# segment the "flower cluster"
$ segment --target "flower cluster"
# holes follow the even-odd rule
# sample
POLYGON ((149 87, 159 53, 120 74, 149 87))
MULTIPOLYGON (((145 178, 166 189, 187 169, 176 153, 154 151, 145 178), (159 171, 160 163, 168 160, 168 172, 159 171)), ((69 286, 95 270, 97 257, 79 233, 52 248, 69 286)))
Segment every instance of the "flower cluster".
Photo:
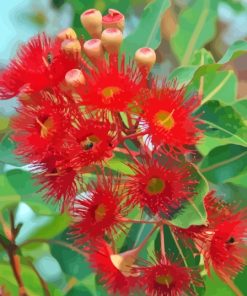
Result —
POLYGON ((123 40, 124 16, 111 8, 108 15, 102 17, 99 11, 91 9, 81 14, 81 22, 93 39, 87 40, 79 39, 73 29, 68 28, 52 39, 42 33, 21 47, 17 56, 0 75, 0 99, 7 99, 17 95, 20 104, 12 121, 13 139, 17 143, 16 153, 24 163, 32 165, 34 176, 45 198, 59 203, 62 211, 69 211, 73 219, 71 233, 77 245, 84 248, 87 259, 110 295, 130 295, 144 290, 145 295, 196 295, 197 288, 202 286, 199 269, 191 267, 169 252, 165 245, 164 226, 168 229, 177 245, 181 243, 203 257, 209 275, 212 267, 222 279, 228 280, 236 276, 244 267, 247 254, 246 240, 247 234, 247 209, 238 211, 236 207, 228 205, 216 198, 213 191, 203 199, 208 218, 204 225, 192 226, 186 229, 173 225, 172 219, 183 211, 184 207, 193 201, 198 192, 198 181, 194 175, 195 164, 189 162, 203 133, 199 116, 194 113, 200 105, 200 98, 196 95, 189 97, 184 87, 178 87, 177 83, 158 79, 149 73, 155 61, 155 52, 150 48, 139 48, 131 62, 119 51, 123 40), (119 251, 118 237, 127 235, 128 228, 133 224, 154 224, 153 229, 139 245, 132 249, 119 251), (140 258, 140 252, 154 233, 160 230, 160 246, 147 258, 140 258), (145 214, 150 220, 142 218, 135 219, 145 214), (116 164, 124 167, 120 171, 116 164))

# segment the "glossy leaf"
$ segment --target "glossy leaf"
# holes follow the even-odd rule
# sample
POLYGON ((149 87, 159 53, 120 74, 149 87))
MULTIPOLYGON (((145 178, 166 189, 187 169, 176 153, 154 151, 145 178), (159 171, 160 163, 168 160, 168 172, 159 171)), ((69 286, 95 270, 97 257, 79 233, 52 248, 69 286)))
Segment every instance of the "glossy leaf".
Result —
POLYGON ((166 10, 170 5, 170 0, 154 0, 146 6, 141 17, 140 22, 138 26, 135 31, 127 36, 124 40, 122 47, 122 51, 128 56, 133 57, 136 50, 141 47, 150 47, 156 49, 159 45, 161 41, 160 30, 160 22, 162 16, 166 10))
POLYGON ((16 204, 20 201, 20 197, 19 195, 13 187, 12 187, 7 178, 6 175, 2 174, 1 176, 0 174, 0 210, 2 210, 7 207, 9 207, 16 204))
POLYGON ((123 161, 125 160, 121 160, 117 158, 112 158, 106 162, 106 166, 111 169, 119 173, 125 174, 128 175, 133 175, 134 173, 132 169, 126 164, 123 161))
POLYGON ((224 64, 235 59, 244 54, 247 54, 247 41, 241 40, 236 42, 229 47, 224 55, 219 61, 218 63, 220 64, 224 64))
POLYGON ((246 168, 247 164, 247 148, 241 146, 229 144, 228 145, 220 146, 212 150, 203 160, 200 167, 202 172, 207 179, 213 183, 220 183, 225 181, 239 174, 246 168))
POLYGON ((194 167, 191 170, 191 176, 198 182, 195 187, 195 193, 192 199, 188 201, 184 204, 182 209, 176 213, 175 217, 170 221, 173 224, 182 228, 187 228, 191 225, 201 225, 205 223, 206 219, 206 212, 204 206, 203 200, 209 189, 208 186, 207 182, 203 176, 197 169, 198 168, 194 167))
POLYGON ((196 1, 191 5, 188 6, 185 10, 180 13, 178 24, 178 29, 171 41, 171 45, 174 53, 182 65, 186 65, 190 63, 193 54, 195 50, 199 49, 212 39, 215 34, 216 28, 217 5, 217 1, 213 0, 206 0, 204 1, 196 1))
POLYGON ((16 148, 15 143, 11 140, 9 135, 3 138, 0 143, 0 161, 6 163, 6 164, 10 164, 16 166, 23 166, 23 165, 14 154, 14 149, 16 148))

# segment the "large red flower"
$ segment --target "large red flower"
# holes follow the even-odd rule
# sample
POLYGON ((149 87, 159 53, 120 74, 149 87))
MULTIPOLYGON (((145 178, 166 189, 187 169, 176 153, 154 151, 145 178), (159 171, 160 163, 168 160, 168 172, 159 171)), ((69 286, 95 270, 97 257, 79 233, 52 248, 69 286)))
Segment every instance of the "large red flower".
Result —
POLYGON ((66 207, 68 208, 71 202, 74 202, 77 192, 80 187, 79 178, 80 175, 70 166, 66 158, 66 155, 62 154, 54 153, 50 152, 45 156, 46 157, 34 166, 35 178, 37 180, 37 184, 42 186, 41 187, 40 191, 43 191, 45 200, 51 200, 54 202, 59 202, 62 210, 66 207))
POLYGON ((76 126, 72 129, 65 139, 66 145, 63 145, 63 149, 68 152, 69 156, 70 165, 76 169, 79 169, 92 164, 99 163, 112 156, 113 150, 116 145, 115 129, 115 125, 111 124, 108 120, 101 120, 90 118, 85 118, 81 117, 78 122, 76 126))
POLYGON ((97 70, 92 70, 89 74, 85 73, 86 80, 86 84, 81 87, 81 91, 79 93, 83 101, 83 104, 88 106, 93 109, 101 109, 111 111, 125 111, 127 107, 136 97, 143 84, 142 76, 138 69, 134 68, 132 64, 125 65, 124 57, 120 63, 115 57, 110 56, 110 61, 102 60, 101 64, 98 65, 97 70))
POLYGON ((132 262, 131 256, 127 256, 127 258, 122 254, 114 254, 114 253, 110 246, 103 241, 95 243, 94 251, 90 253, 88 259, 91 264, 91 266, 96 272, 99 276, 100 281, 105 287, 110 295, 129 296, 131 292, 135 291, 140 283, 135 273, 134 268, 132 269, 132 262))
POLYGON ((120 219, 124 214, 123 202, 125 201, 125 196, 123 191, 121 188, 121 179, 113 179, 113 177, 98 177, 97 182, 92 182, 86 189, 86 193, 79 198, 76 199, 72 209, 72 213, 75 223, 74 223, 72 232, 75 236, 78 245, 83 245, 86 240, 94 240, 98 237, 103 238, 104 234, 116 234, 116 230, 120 228, 121 229, 120 219))
POLYGON ((171 262, 167 259, 163 257, 154 259, 154 265, 140 268, 143 274, 141 281, 145 287, 146 295, 155 296, 172 296, 189 295, 193 295, 193 291, 190 284, 198 284, 198 281, 196 280, 194 271, 186 267, 179 266, 179 265, 171 262))
POLYGON ((36 105, 21 105, 18 110, 18 115, 12 120, 12 125, 14 132, 13 138, 17 143, 18 147, 16 153, 22 157, 28 163, 38 161, 44 158, 46 154, 50 149, 54 150, 59 149, 63 141, 63 138, 66 132, 72 123, 72 116, 73 112, 61 103, 52 101, 52 96, 46 93, 39 95, 40 104, 36 105))
POLYGON ((191 150, 191 146, 195 145, 200 138, 200 131, 198 127, 199 122, 197 117, 193 116, 192 113, 199 105, 200 101, 197 96, 195 96, 187 100, 185 98, 185 89, 182 88, 178 89, 168 84, 164 84, 162 88, 158 88, 154 85, 150 92, 146 91, 145 94, 146 99, 141 103, 140 107, 142 111, 141 115, 143 119, 141 123, 141 127, 147 134, 152 143, 158 146, 162 146, 166 152, 172 155, 176 155, 179 153, 185 153, 191 150))
POLYGON ((177 234, 184 239, 192 239, 200 250, 204 256, 205 265, 209 274, 212 266, 218 275, 222 277, 235 277, 243 268, 246 264, 247 248, 247 244, 246 240, 247 234, 247 210, 246 208, 239 211, 236 210, 236 206, 231 205, 224 202, 215 197, 215 193, 212 191, 205 197, 204 202, 208 217, 208 224, 200 226, 191 226, 187 229, 176 229, 177 234))
POLYGON ((182 203, 192 197, 195 180, 191 179, 191 174, 189 168, 174 162, 175 161, 169 161, 165 164, 160 165, 159 161, 147 155, 145 155, 139 165, 133 166, 136 175, 130 176, 127 184, 129 195, 128 204, 134 207, 137 203, 141 208, 148 207, 154 214, 163 213, 168 216, 172 213, 172 211, 182 206, 182 203))
POLYGON ((0 73, 0 99, 7 99, 15 96, 27 89, 29 93, 36 92, 56 86, 63 81, 67 71, 71 69, 79 67, 79 57, 69 56, 60 51, 61 41, 57 39, 54 40, 48 37, 44 34, 39 35, 34 37, 26 44, 22 45, 17 55, 17 58, 13 59, 4 71, 0 73))

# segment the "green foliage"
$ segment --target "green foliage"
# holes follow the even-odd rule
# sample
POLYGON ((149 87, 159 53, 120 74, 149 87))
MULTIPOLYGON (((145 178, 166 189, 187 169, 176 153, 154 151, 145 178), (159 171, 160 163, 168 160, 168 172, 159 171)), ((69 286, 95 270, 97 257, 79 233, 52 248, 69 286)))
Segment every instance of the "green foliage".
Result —
POLYGON ((133 57, 136 50, 141 47, 150 47, 156 49, 159 45, 161 41, 160 30, 160 21, 162 16, 170 4, 170 0, 153 0, 150 4, 146 6, 142 15, 140 19, 140 23, 134 32, 126 37, 123 43, 122 47, 122 51, 128 56, 133 57))
POLYGON ((217 1, 213 0, 206 0, 204 1, 196 1, 182 12, 179 17, 179 26, 177 31, 171 41, 171 45, 174 52, 176 56, 182 65, 186 65, 190 63, 194 51, 202 47, 213 38, 215 33, 216 27, 217 5, 217 1))

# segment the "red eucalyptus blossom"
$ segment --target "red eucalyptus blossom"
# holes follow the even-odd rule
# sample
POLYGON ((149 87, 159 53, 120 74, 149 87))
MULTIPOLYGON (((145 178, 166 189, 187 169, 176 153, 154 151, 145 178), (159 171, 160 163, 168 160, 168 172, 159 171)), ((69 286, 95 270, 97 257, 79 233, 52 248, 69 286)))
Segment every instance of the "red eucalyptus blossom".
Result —
POLYGON ((120 65, 117 57, 111 55, 109 63, 105 59, 101 59, 100 64, 97 64, 97 70, 93 70, 88 74, 85 73, 86 80, 86 84, 81 87, 80 95, 84 104, 92 109, 101 109, 111 111, 125 111, 128 105, 132 103, 135 100, 138 93, 143 85, 143 80, 141 74, 137 68, 135 68, 133 64, 125 64, 125 60, 123 56, 120 63, 120 65))
POLYGON ((193 196, 193 190, 195 182, 191 177, 190 168, 172 161, 168 161, 165 165, 158 163, 160 162, 147 154, 146 154, 138 165, 132 167, 134 168, 135 175, 129 177, 127 185, 129 195, 128 204, 133 207, 138 204, 142 208, 147 207, 151 210, 153 214, 162 213, 169 216, 172 211, 182 206, 183 202, 187 200, 193 196))
POLYGON ((37 105, 22 105, 17 109, 18 113, 11 123, 14 130, 13 138, 17 144, 17 148, 16 153, 24 158, 27 163, 38 161, 44 158, 49 150, 54 150, 59 149, 62 144, 63 138, 66 132, 71 125, 72 121, 72 110, 70 110, 63 104, 56 102, 56 103, 52 100, 53 96, 49 95, 47 92, 39 96, 40 103, 37 105))
POLYGON ((185 95, 185 88, 177 88, 171 84, 163 84, 161 89, 153 85, 152 90, 144 92, 144 99, 140 106, 142 113, 141 115, 143 119, 142 126, 141 128, 145 131, 154 145, 162 147, 166 153, 173 155, 185 153, 191 150, 191 146, 195 145, 201 137, 199 128, 198 127, 199 122, 198 120, 198 116, 193 116, 192 114, 200 104, 200 100, 196 95, 186 100, 185 95))
POLYGON ((98 237, 104 238, 102 237, 106 234, 110 235, 116 235, 117 229, 122 229, 120 219, 126 214, 124 210, 125 194, 121 188, 121 179, 116 180, 112 177, 98 177, 97 182, 93 182, 87 186, 85 194, 83 194, 75 200, 72 210, 72 216, 74 217, 73 234, 75 235, 77 244, 81 245, 89 240, 94 240, 98 237))
POLYGON ((69 160, 72 167, 76 169, 79 169, 92 164, 100 163, 108 158, 112 157, 113 150, 117 144, 116 133, 116 126, 110 123, 107 119, 101 120, 90 118, 86 118, 81 116, 78 123, 77 121, 77 126, 71 129, 65 140, 66 144, 64 145, 63 149, 68 152, 69 156, 69 160))
POLYGON ((171 262, 167 259, 163 257, 153 259, 153 265, 145 267, 143 267, 140 269, 143 274, 141 278, 141 281, 145 287, 145 291, 146 295, 155 296, 171 296, 190 295, 194 295, 193 289, 191 288, 191 284, 198 284, 195 275, 195 271, 192 270, 186 267, 182 267, 176 263, 171 262))
POLYGON ((74 68, 78 68, 80 60, 78 56, 67 55, 60 50, 61 44, 61 40, 57 39, 52 39, 43 33, 32 38, 28 43, 21 46, 15 59, 13 59, 4 71, 0 73, 0 99, 7 99, 15 96, 23 92, 33 93, 59 85, 64 79, 66 72, 74 68))
POLYGON ((65 154, 61 154, 49 152, 41 161, 34 166, 35 178, 37 182, 41 187, 40 191, 44 191, 44 198, 48 200, 52 200, 54 202, 60 202, 61 206, 62 211, 66 205, 67 208, 71 202, 72 203, 76 197, 77 191, 80 187, 79 176, 82 181, 82 176, 70 166, 65 154))
POLYGON ((136 256, 132 257, 131 251, 120 254, 115 254, 110 246, 103 241, 95 243, 95 247, 91 248, 94 250, 89 254, 88 261, 90 262, 91 266, 99 276, 99 280, 104 286, 107 290, 110 295, 114 295, 127 296, 137 290, 140 283, 134 268, 133 265, 136 256))

